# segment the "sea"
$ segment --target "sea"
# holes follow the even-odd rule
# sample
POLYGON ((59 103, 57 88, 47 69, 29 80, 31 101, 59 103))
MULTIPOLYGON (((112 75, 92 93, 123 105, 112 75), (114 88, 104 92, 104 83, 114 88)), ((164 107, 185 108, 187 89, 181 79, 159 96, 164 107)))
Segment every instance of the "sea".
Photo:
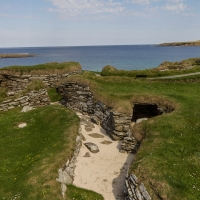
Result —
POLYGON ((53 62, 63 62, 72 61, 79 62, 84 70, 88 70, 97 72, 101 71, 103 67, 107 65, 111 65, 118 69, 129 70, 139 70, 144 69, 155 68, 159 66, 162 62, 167 61, 180 61, 184 59, 200 57, 200 47, 190 46, 174 47, 170 46, 164 47, 157 45, 114 45, 112 46, 80 46, 46 47, 36 47, 4 48, 0 48, 0 54, 7 53, 15 53, 34 54, 34 57, 20 58, 8 58, 0 59, 0 68, 11 66, 30 66, 38 64, 48 63, 53 62))

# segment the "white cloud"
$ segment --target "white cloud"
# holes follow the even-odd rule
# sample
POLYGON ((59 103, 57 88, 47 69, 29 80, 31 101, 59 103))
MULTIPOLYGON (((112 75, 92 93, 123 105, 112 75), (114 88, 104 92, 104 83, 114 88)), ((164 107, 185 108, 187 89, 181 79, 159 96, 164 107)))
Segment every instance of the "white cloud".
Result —
POLYGON ((163 7, 164 10, 178 12, 185 11, 188 7, 186 4, 182 3, 177 3, 175 4, 168 4, 163 7))
POLYGON ((130 0, 128 1, 134 4, 144 5, 148 5, 153 2, 157 2, 161 0, 130 0))
POLYGON ((168 0, 169 2, 176 3, 184 2, 184 0, 168 0))
POLYGON ((122 12, 124 8, 123 8, 121 3, 117 2, 112 1, 114 0, 47 0, 53 3, 54 8, 50 8, 49 11, 53 12, 57 12, 66 17, 70 17, 83 14, 87 15, 100 14, 104 13, 111 14, 115 13, 122 12))

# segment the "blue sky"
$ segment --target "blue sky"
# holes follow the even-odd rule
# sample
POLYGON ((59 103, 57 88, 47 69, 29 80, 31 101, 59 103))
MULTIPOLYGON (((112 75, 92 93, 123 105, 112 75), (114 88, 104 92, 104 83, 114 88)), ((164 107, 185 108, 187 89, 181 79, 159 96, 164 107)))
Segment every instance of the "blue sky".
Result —
POLYGON ((105 45, 116 45, 147 44, 156 44, 164 42, 200 40, 200 0, 36 0, 32 1, 22 0, 0 0, 0 47, 62 46, 105 45))

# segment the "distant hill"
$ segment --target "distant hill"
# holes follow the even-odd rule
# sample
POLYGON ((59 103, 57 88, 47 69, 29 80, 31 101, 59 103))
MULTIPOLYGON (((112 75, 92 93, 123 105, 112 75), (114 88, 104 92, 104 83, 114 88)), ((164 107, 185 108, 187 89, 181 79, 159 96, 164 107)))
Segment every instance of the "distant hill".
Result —
POLYGON ((200 46, 200 40, 196 41, 184 42, 178 42, 164 43, 158 45, 160 46, 200 46))

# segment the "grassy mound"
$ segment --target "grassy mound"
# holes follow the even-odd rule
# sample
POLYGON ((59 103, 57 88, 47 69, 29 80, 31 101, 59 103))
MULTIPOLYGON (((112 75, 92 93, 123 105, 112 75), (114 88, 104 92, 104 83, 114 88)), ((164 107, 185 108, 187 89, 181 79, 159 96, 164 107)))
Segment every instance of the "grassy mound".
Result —
POLYGON ((193 58, 191 59, 183 60, 179 62, 170 62, 166 61, 160 64, 157 69, 160 71, 163 70, 184 70, 191 69, 198 65, 199 65, 199 58, 193 58))
POLYGON ((62 74, 80 70, 82 70, 82 69, 81 65, 77 62, 67 62, 61 63, 53 62, 51 63, 41 64, 33 66, 13 66, 2 68, 0 70, 0 74, 4 74, 21 75, 30 74, 35 75, 39 75, 58 74, 62 74))
POLYGON ((174 75, 191 73, 194 72, 199 72, 200 70, 200 59, 198 58, 193 58, 185 60, 178 62, 170 62, 166 61, 162 63, 156 68, 149 69, 143 70, 119 70, 111 66, 105 66, 102 70, 101 75, 104 76, 119 76, 136 77, 139 75, 146 75, 146 77, 157 77, 174 75))

